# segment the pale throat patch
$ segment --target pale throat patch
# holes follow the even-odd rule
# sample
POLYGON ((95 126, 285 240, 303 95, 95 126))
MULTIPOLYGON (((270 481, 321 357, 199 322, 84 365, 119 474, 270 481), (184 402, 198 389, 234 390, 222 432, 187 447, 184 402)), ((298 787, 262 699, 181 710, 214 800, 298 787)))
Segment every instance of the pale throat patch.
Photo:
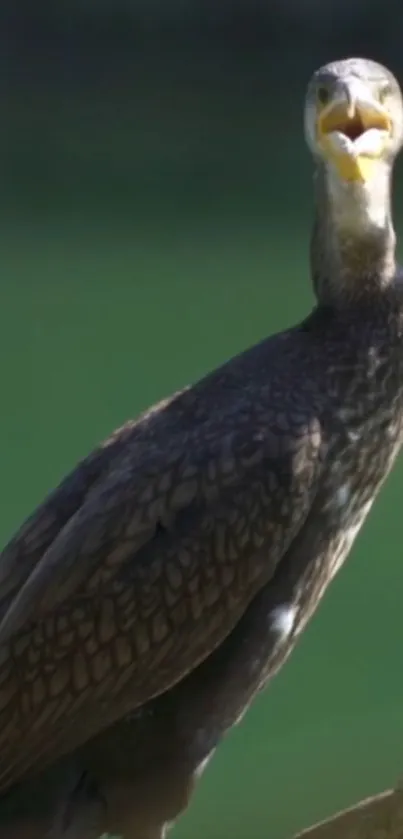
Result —
POLYGON ((337 227, 355 233, 362 231, 368 232, 369 228, 383 230, 390 220, 390 206, 389 202, 390 188, 390 173, 388 164, 379 160, 372 178, 366 182, 351 182, 343 181, 333 166, 328 168, 328 186, 332 200, 332 206, 334 217, 337 227))

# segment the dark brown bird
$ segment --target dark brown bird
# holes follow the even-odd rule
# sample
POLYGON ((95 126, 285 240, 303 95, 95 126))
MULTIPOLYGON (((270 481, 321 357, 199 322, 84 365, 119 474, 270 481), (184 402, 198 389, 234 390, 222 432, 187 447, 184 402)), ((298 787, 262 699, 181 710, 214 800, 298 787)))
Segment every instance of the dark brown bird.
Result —
POLYGON ((352 59, 321 67, 310 82, 305 107, 306 137, 315 161, 316 210, 311 252, 311 272, 318 303, 302 323, 259 344, 120 429, 72 472, 23 526, 0 556, 0 746, 1 836, 40 839, 48 829, 53 839, 94 839, 105 831, 124 834, 127 839, 159 839, 186 804, 199 773, 226 731, 237 722, 253 698, 286 659, 336 571, 340 568, 397 454, 402 438, 403 400, 403 287, 395 262, 395 239, 389 203, 392 164, 403 140, 403 107, 398 83, 386 69, 368 60, 352 59))

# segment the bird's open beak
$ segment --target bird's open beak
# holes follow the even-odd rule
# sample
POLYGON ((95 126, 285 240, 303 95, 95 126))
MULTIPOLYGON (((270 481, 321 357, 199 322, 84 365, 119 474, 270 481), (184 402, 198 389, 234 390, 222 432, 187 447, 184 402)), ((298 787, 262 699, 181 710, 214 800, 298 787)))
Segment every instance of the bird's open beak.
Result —
POLYGON ((357 181, 366 182, 371 178, 377 161, 381 158, 392 129, 391 121, 387 111, 372 95, 366 86, 354 79, 349 83, 344 83, 330 103, 323 107, 317 118, 317 132, 318 140, 325 154, 334 164, 341 178, 345 181, 357 181))

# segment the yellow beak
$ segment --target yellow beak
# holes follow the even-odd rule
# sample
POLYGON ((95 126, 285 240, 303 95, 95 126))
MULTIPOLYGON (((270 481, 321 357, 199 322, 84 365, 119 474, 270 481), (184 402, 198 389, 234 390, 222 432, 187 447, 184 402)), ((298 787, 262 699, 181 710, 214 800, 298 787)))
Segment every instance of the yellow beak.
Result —
POLYGON ((391 122, 388 112, 372 95, 366 86, 354 78, 350 83, 343 83, 343 85, 331 102, 321 109, 317 119, 317 135, 318 141, 326 155, 333 163, 341 179, 348 182, 360 181, 365 182, 372 178, 377 162, 381 158, 392 129, 391 122))

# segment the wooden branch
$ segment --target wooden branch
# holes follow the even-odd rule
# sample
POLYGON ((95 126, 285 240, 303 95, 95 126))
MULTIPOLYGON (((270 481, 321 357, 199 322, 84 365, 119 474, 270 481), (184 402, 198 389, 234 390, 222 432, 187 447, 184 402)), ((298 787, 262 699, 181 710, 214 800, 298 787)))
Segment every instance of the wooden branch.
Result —
POLYGON ((325 821, 317 824, 299 833, 294 839, 403 839, 403 789, 398 788, 394 790, 389 790, 367 799, 346 810, 342 811, 325 821))

